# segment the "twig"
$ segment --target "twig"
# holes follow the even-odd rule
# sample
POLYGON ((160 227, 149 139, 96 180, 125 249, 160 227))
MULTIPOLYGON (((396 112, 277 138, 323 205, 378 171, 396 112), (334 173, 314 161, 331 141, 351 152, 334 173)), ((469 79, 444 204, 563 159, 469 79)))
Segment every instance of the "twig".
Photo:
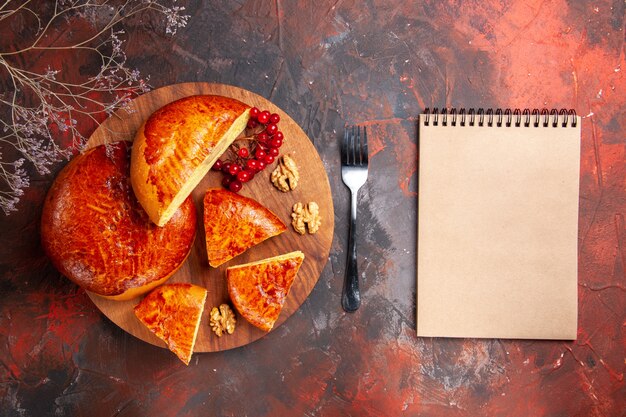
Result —
POLYGON ((0 50, 0 77, 4 73, 12 91, 0 92, 0 207, 6 215, 16 210, 16 205, 31 181, 24 166, 25 161, 40 174, 48 174, 52 165, 70 156, 84 145, 86 138, 81 128, 84 121, 98 122, 98 116, 110 115, 120 108, 127 108, 132 98, 149 90, 149 78, 128 67, 126 55, 122 48, 124 31, 117 28, 123 21, 140 14, 153 13, 165 19, 165 33, 173 35, 187 23, 188 16, 182 14, 185 7, 172 5, 176 0, 152 0, 112 2, 108 0, 56 0, 50 12, 33 9, 30 0, 6 0, 0 7, 0 25, 7 26, 19 16, 36 21, 36 31, 31 40, 25 39, 25 46, 6 51, 0 50), (64 74, 63 80, 59 78, 60 70, 48 67, 43 73, 24 68, 20 65, 35 53, 70 53, 87 52, 96 55, 100 61, 99 71, 83 80, 70 82, 64 80, 77 77, 73 74, 64 74), (57 40, 49 34, 71 24, 77 19, 88 20, 93 30, 82 39, 66 44, 54 44, 57 40), (56 131, 71 136, 71 146, 65 147, 55 142, 56 131), (111 15, 99 25, 93 17, 104 8, 111 9, 111 15), (4 159, 3 151, 12 148, 11 156, 17 152, 18 157, 11 161, 4 159), (50 45, 43 44, 46 39, 54 39, 50 45))

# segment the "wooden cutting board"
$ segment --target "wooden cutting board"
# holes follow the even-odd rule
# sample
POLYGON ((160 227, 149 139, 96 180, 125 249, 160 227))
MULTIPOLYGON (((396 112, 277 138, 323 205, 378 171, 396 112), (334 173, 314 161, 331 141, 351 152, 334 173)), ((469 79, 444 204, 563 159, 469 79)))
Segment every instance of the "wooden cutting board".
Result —
MULTIPOLYGON (((194 246, 187 260, 168 282, 188 282, 208 288, 207 300, 194 352, 208 352, 225 350, 248 344, 268 334, 247 323, 241 316, 237 315, 237 326, 234 334, 217 337, 211 330, 209 324, 209 310, 222 303, 230 303, 226 285, 225 272, 227 267, 257 260, 297 250, 304 251, 305 258, 274 329, 286 321, 301 305, 313 289, 327 261, 332 242, 334 225, 334 212, 329 182, 322 162, 314 146, 300 127, 283 111, 261 96, 240 88, 220 84, 202 83, 183 83, 160 88, 136 98, 132 103, 133 112, 119 110, 98 127, 87 143, 88 148, 114 141, 123 140, 132 141, 140 125, 156 110, 166 104, 182 97, 198 94, 213 94, 231 97, 263 110, 278 113, 281 118, 279 126, 285 137, 280 153, 292 156, 299 168, 300 181, 296 189, 287 193, 280 192, 271 183, 269 177, 276 163, 255 176, 251 182, 245 184, 240 194, 253 198, 274 212, 288 227, 287 231, 256 246, 218 268, 208 266, 204 237, 203 214, 203 199, 205 191, 212 187, 220 187, 222 176, 219 172, 210 171, 192 193, 198 216, 197 232, 194 246), (300 236, 290 225, 291 208, 295 202, 307 203, 313 201, 318 202, 322 219, 321 227, 317 234, 300 236)), ((133 308, 142 298, 126 301, 111 301, 90 293, 90 297, 97 307, 113 322, 129 333, 156 346, 165 347, 164 343, 145 328, 134 315, 133 308)))

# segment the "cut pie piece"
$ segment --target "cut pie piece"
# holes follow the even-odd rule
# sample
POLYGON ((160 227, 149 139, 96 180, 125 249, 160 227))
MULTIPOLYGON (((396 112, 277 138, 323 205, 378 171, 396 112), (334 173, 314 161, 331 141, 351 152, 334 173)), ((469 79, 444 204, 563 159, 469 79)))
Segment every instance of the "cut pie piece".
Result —
POLYGON ((132 153, 130 178, 135 195, 152 221, 159 226, 165 225, 219 157, 245 128, 249 118, 250 106, 232 98, 213 95, 197 95, 179 99, 162 107, 153 113, 139 129, 135 137, 132 153))
POLYGON ((135 314, 144 325, 167 344, 168 348, 178 356, 184 363, 188 365, 192 355, 207 294, 207 289, 187 283, 174 283, 160 286, 148 294, 134 309, 135 314))
POLYGON ((278 235, 286 230, 286 226, 276 215, 253 199, 219 188, 207 190, 204 199, 204 222, 206 237, 206 246, 209 263, 212 267, 217 267, 265 240, 271 237, 278 235))
POLYGON ((293 252, 259 261, 227 268, 227 284, 230 297, 235 307, 246 320, 255 326, 267 332, 271 330, 280 314, 296 275, 304 259, 304 254, 298 250, 293 252))

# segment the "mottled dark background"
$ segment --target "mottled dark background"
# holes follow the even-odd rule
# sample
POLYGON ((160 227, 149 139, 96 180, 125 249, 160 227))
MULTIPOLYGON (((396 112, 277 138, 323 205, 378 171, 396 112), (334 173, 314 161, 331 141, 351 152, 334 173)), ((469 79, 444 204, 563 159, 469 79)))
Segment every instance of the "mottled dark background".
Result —
MULTIPOLYGON (((175 37, 167 37, 153 18, 134 18, 124 23, 128 61, 156 87, 189 80, 234 84, 267 97, 293 117, 308 133, 326 166, 333 193, 336 229, 329 263, 308 300, 284 325, 251 345, 223 353, 196 354, 187 368, 173 354, 135 339, 107 320, 81 291, 55 271, 43 255, 37 239, 41 204, 54 176, 35 176, 18 212, 0 219, 0 416, 148 416, 152 415, 385 416, 411 415, 500 416, 625 416, 626 232, 626 130, 624 1, 506 1, 502 0, 442 1, 243 1, 182 1, 191 20, 175 37), (573 107, 583 117, 579 238, 579 326, 577 342, 417 339, 415 332, 416 119, 424 107, 573 107), (361 191, 359 263, 362 273, 362 307, 354 314, 343 313, 340 301, 346 249, 349 193, 340 180, 339 138, 346 123, 366 123, 370 130, 370 179, 361 191)), ((88 72, 99 64, 87 56, 72 60, 37 56, 25 64, 42 70, 52 61, 66 73, 88 72)), ((79 37, 84 25, 75 21, 71 30, 58 30, 59 40, 79 37)), ((26 23, 9 28, 13 41, 29 30, 26 23)))

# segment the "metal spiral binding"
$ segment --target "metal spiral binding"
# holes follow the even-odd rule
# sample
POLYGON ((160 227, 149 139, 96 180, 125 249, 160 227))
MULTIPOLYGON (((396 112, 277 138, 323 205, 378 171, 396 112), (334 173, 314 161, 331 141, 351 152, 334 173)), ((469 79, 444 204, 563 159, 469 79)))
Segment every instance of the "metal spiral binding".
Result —
POLYGON ((577 119, 575 110, 571 109, 549 109, 545 108, 541 109, 503 109, 499 108, 495 109, 471 108, 467 110, 464 108, 457 109, 453 108, 432 109, 426 108, 423 114, 420 116, 424 118, 424 125, 430 126, 432 117, 432 126, 484 126, 509 127, 513 126, 518 127, 522 126, 527 127, 558 127, 560 122, 561 127, 577 127, 577 119))

